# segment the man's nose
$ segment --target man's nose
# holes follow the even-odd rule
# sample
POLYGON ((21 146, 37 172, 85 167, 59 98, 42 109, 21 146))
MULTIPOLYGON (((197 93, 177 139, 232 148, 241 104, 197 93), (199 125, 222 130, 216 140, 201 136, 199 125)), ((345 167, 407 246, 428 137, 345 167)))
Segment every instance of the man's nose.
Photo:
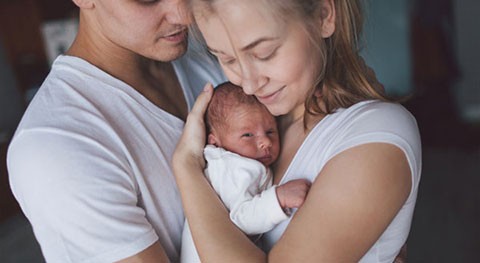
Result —
POLYGON ((169 0, 169 2, 168 6, 164 6, 166 13, 166 19, 170 24, 185 25, 183 26, 188 25, 190 24, 192 19, 190 11, 186 0, 169 0))

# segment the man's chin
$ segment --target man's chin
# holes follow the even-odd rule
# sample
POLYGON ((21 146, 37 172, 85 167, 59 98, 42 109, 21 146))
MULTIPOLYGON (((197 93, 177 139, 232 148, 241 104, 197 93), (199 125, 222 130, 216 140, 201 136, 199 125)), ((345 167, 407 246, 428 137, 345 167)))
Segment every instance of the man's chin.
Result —
POLYGON ((169 62, 177 59, 183 56, 187 51, 188 45, 187 46, 187 41, 184 41, 184 43, 176 45, 175 47, 167 47, 159 50, 149 56, 152 59, 159 61, 165 62, 169 62))

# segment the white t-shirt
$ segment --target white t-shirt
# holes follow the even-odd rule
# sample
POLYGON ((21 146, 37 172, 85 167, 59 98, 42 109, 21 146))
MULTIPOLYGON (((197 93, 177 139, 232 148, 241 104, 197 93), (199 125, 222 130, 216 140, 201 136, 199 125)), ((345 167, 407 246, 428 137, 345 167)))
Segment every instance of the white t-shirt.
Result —
MULTIPOLYGON (((336 112, 327 116, 315 126, 303 143, 292 161, 280 183, 284 183, 294 179, 305 178, 313 182, 326 163, 336 155, 345 150, 363 144, 377 142, 393 144, 404 152, 409 164, 411 172, 412 187, 408 198, 401 209, 385 231, 373 246, 362 259, 361 262, 392 262, 407 239, 412 219, 421 173, 421 144, 417 124, 413 116, 401 106, 397 104, 374 101, 364 101, 356 104, 346 109, 340 109, 336 112)), ((284 232, 291 220, 287 219, 279 224, 271 231, 263 235, 267 251, 271 249, 284 232)))
MULTIPOLYGON (((35 235, 39 242, 44 256, 48 262, 113 262, 133 255, 145 249, 158 240, 165 249, 170 260, 174 262, 179 260, 180 245, 184 219, 181 202, 170 165, 171 157, 184 125, 183 121, 157 107, 130 86, 77 57, 61 56, 56 59, 49 75, 30 104, 16 132, 8 152, 8 166, 11 187, 25 214, 32 224, 35 235)), ((173 63, 184 93, 179 92, 178 96, 185 96, 189 109, 207 81, 215 85, 225 80, 217 64, 196 53, 189 53, 173 63)))
MULTIPOLYGON (((271 170, 266 168, 262 163, 256 160, 244 157, 219 147, 211 145, 207 145, 204 150, 204 155, 207 162, 207 166, 205 170, 205 175, 209 180, 212 186, 230 212, 230 218, 243 232, 249 235, 261 234, 270 230, 276 225, 288 218, 278 202, 275 188, 272 184, 272 175, 271 170)), ((181 263, 200 262, 191 234, 188 224, 186 221, 182 239, 181 263)))

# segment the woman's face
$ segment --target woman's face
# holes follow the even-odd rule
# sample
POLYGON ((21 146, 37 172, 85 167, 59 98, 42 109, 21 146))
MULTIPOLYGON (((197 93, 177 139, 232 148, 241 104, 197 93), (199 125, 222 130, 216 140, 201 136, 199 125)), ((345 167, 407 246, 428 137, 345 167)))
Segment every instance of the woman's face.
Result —
POLYGON ((202 9, 194 9, 194 14, 200 30, 205 38, 208 48, 219 60, 222 67, 230 81, 237 85, 242 87, 245 93, 255 95, 260 102, 264 104, 273 115, 292 114, 296 116, 304 113, 304 103, 321 70, 321 61, 318 49, 314 48, 307 32, 300 23, 291 19, 285 22, 273 14, 270 8, 261 3, 263 1, 251 0, 234 1, 226 0, 215 3, 216 14, 202 13, 202 9))

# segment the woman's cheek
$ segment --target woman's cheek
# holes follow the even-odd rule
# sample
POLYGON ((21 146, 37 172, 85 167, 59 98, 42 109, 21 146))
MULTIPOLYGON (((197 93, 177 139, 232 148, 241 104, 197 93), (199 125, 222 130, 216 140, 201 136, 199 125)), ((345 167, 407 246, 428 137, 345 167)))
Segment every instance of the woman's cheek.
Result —
POLYGON ((222 68, 225 74, 229 81, 236 85, 241 87, 242 79, 239 75, 229 68, 222 66, 222 68))

